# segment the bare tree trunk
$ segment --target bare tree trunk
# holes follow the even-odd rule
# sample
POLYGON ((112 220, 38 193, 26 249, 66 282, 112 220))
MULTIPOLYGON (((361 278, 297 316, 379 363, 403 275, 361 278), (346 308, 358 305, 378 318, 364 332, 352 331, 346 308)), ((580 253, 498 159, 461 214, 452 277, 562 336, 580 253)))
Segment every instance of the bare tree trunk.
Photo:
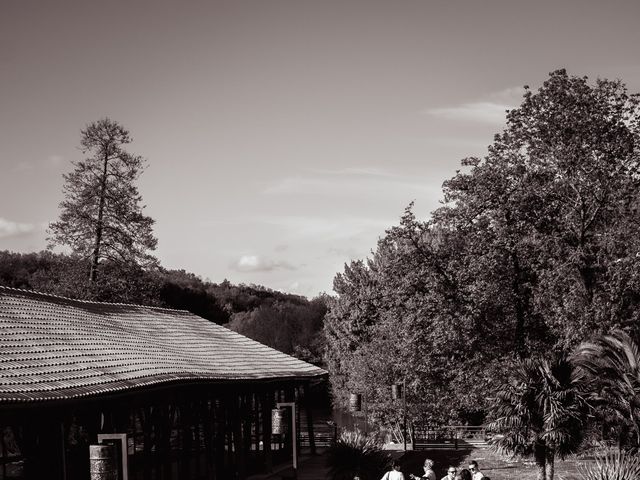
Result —
POLYGON ((105 201, 107 177, 108 153, 105 152, 102 177, 101 179, 100 194, 97 223, 96 225, 94 251, 92 255, 92 260, 89 279, 91 283, 95 282, 97 277, 97 271, 99 260, 100 248, 102 239, 103 225, 103 221, 105 201))

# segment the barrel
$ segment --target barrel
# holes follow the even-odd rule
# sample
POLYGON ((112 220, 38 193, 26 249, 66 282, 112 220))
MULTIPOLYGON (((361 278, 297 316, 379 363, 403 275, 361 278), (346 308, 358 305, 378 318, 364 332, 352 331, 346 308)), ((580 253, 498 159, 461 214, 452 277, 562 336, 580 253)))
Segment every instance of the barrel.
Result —
POLYGON ((276 408, 272 410, 272 434, 283 434, 285 431, 284 409, 276 408))
POLYGON ((362 407, 362 398, 361 394, 357 393, 352 393, 350 394, 349 403, 349 410, 352 412, 357 412, 361 411, 362 407))
POLYGON ((118 480, 118 470, 115 446, 111 445, 102 444, 100 445, 90 445, 90 480, 118 480))

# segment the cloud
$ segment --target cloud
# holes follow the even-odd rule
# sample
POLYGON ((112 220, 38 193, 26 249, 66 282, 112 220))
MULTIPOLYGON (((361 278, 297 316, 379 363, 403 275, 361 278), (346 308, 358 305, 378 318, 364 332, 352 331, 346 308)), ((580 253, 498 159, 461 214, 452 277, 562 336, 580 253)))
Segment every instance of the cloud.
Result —
POLYGON ((263 216, 255 221, 277 226, 280 230, 284 230, 293 243, 305 239, 310 239, 316 241, 342 241, 356 238, 364 234, 368 237, 375 232, 382 234, 385 229, 396 222, 398 218, 367 218, 363 217, 334 215, 328 218, 313 216, 282 216, 263 216))
POLYGON ((339 197, 349 197, 361 199, 368 198, 380 198, 380 192, 384 192, 387 197, 397 195, 403 198, 420 198, 438 193, 440 189, 433 186, 424 178, 397 174, 383 170, 374 168, 369 169, 365 168, 358 169, 349 168, 338 170, 313 170, 302 175, 281 178, 265 188, 262 192, 267 195, 309 195, 339 197))
POLYGON ((241 272, 269 272, 277 270, 296 270, 296 267, 283 260, 274 260, 268 259, 255 255, 243 255, 231 264, 231 269, 241 272))
POLYGON ((505 123, 506 111, 514 108, 521 102, 524 89, 517 87, 515 88, 508 88, 501 91, 489 94, 487 98, 474 102, 465 103, 456 106, 427 109, 425 113, 437 117, 453 120, 459 120, 484 123, 497 124, 505 123))
POLYGON ((508 106, 489 102, 476 102, 463 104, 455 107, 437 108, 428 110, 428 113, 434 116, 452 120, 464 120, 477 122, 494 124, 504 122, 508 106))
POLYGON ((0 238, 5 238, 17 236, 30 233, 36 229, 36 225, 32 224, 19 223, 11 221, 5 219, 0 217, 0 238))

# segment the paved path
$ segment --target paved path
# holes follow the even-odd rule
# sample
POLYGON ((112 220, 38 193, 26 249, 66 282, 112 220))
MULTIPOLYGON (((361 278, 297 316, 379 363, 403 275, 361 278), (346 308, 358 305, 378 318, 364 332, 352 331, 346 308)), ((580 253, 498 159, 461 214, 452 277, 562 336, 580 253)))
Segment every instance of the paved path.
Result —
MULTIPOLYGON (((320 450, 318 454, 313 456, 309 455, 302 455, 299 459, 297 480, 324 480, 327 478, 328 468, 326 465, 326 450, 320 450)), ((246 480, 263 480, 284 479, 293 478, 293 471, 291 465, 276 468, 272 474, 256 475, 251 476, 246 480)))

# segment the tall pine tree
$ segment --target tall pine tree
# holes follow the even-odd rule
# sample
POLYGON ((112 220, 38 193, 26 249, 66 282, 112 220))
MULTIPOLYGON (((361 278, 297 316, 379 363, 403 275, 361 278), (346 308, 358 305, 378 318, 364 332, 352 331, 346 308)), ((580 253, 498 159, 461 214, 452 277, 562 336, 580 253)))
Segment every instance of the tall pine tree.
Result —
POLYGON ((135 184, 145 167, 145 159, 127 152, 123 147, 132 141, 130 133, 121 125, 107 117, 90 124, 82 131, 81 146, 82 152, 87 156, 84 160, 73 162, 74 171, 64 175, 64 200, 60 203, 61 213, 58 221, 49 225, 49 246, 62 245, 70 247, 74 253, 88 260, 90 266, 89 281, 96 282, 101 261, 105 260, 118 264, 142 266, 155 264, 157 260, 147 252, 155 249, 157 242, 152 230, 154 220, 143 214, 142 198, 135 184))

